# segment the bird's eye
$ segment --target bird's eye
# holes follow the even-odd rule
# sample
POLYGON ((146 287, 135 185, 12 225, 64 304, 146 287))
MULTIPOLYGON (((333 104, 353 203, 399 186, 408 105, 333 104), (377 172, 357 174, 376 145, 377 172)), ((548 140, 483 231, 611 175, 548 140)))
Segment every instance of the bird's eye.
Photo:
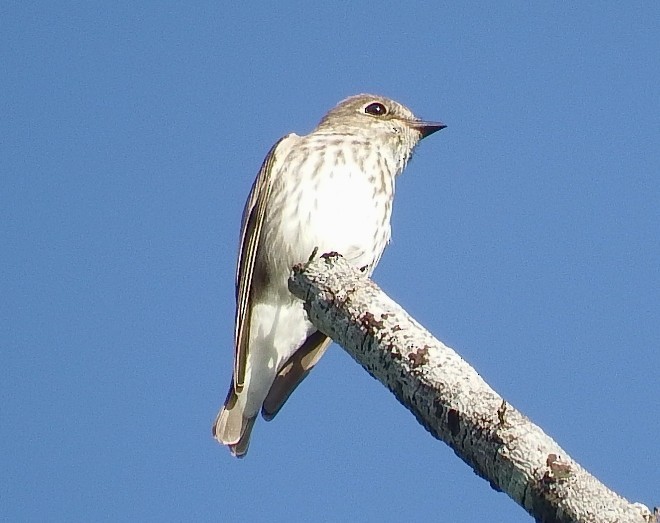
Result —
POLYGON ((368 105, 364 108, 364 112, 371 115, 378 116, 382 116, 387 114, 387 108, 383 104, 378 102, 375 102, 368 105))

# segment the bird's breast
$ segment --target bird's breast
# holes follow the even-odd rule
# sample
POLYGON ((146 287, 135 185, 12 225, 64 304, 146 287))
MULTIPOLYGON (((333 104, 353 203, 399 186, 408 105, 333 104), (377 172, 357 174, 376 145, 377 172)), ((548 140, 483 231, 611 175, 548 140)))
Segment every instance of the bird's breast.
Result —
POLYGON ((362 170, 354 161, 335 162, 331 168, 321 168, 309 162, 303 162, 298 169, 292 170, 290 165, 274 183, 272 197, 267 213, 262 245, 268 249, 269 272, 278 274, 284 286, 292 265, 307 261, 314 250, 318 248, 318 254, 335 251, 343 255, 356 267, 373 267, 380 257, 390 237, 390 223, 392 200, 394 192, 394 177, 376 163, 362 170))

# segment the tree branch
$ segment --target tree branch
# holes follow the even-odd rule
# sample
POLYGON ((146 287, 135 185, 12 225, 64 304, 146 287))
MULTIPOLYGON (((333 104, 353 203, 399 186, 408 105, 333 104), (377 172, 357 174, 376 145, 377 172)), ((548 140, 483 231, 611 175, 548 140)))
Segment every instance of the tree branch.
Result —
POLYGON ((386 386, 433 436, 448 444, 462 460, 496 489, 506 493, 539 522, 650 522, 656 519, 643 504, 632 504, 606 487, 585 470, 537 426, 504 400, 455 352, 436 339, 375 285, 338 255, 332 253, 295 268, 289 282, 289 290, 304 301, 311 323, 338 343, 375 378, 386 386))

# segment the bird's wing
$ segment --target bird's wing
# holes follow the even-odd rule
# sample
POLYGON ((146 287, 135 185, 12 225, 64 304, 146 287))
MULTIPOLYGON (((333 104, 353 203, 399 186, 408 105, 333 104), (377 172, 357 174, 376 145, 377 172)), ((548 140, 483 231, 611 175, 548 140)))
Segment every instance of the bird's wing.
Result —
POLYGON ((234 374, 234 388, 238 393, 244 386, 250 329, 251 303, 250 298, 258 243, 274 178, 273 167, 276 160, 276 155, 281 154, 284 145, 298 136, 294 134, 289 134, 274 144, 264 160, 257 177, 252 187, 243 213, 236 276, 236 304, 234 345, 235 349, 234 374))

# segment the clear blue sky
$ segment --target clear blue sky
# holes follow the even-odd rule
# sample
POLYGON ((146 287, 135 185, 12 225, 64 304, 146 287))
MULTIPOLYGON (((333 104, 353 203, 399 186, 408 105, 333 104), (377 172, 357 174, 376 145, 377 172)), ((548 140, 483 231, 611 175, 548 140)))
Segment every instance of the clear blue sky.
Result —
POLYGON ((339 99, 364 91, 395 97, 425 118, 443 120, 449 127, 424 142, 398 184, 391 243, 375 275, 376 281, 439 338, 458 350, 496 390, 554 437, 572 456, 613 489, 632 500, 660 505, 660 240, 660 3, 652 2, 544 5, 514 2, 494 6, 347 2, 310 7, 309 3, 285 1, 248 7, 228 3, 4 2, 0 8, 0 296, 0 520, 401 521, 531 521, 521 509, 472 473, 445 445, 432 439, 385 389, 335 346, 272 423, 258 422, 247 459, 237 461, 211 438, 210 426, 224 397, 231 374, 235 254, 243 203, 262 160, 272 143, 287 132, 307 133, 339 99))

